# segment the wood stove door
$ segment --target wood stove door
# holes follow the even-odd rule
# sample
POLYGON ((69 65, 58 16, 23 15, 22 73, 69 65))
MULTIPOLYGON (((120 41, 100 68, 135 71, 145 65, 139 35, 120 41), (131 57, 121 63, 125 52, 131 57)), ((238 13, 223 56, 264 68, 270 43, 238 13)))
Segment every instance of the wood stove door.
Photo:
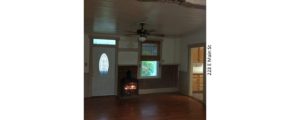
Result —
POLYGON ((116 52, 116 48, 114 47, 105 47, 100 46, 92 48, 92 49, 93 73, 92 78, 93 76, 92 83, 92 96, 101 96, 112 95, 116 95, 116 52))

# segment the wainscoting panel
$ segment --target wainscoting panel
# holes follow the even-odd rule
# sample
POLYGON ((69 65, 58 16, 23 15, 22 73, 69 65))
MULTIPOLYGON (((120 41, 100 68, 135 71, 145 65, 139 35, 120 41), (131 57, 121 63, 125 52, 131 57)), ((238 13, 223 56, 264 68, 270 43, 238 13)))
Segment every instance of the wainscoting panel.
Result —
POLYGON ((164 88, 150 89, 141 89, 139 90, 139 94, 143 94, 158 93, 165 93, 174 92, 178 92, 178 88, 173 88, 175 87, 171 88, 164 88))

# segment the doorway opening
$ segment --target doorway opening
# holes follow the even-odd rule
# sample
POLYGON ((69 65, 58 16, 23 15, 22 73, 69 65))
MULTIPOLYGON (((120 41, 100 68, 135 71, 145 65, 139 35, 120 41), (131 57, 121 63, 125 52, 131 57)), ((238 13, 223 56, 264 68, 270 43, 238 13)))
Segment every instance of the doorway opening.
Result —
POLYGON ((189 71, 189 96, 193 97, 193 98, 198 100, 205 104, 206 96, 206 91, 205 87, 206 83, 205 69, 205 44, 196 44, 189 46, 189 71))

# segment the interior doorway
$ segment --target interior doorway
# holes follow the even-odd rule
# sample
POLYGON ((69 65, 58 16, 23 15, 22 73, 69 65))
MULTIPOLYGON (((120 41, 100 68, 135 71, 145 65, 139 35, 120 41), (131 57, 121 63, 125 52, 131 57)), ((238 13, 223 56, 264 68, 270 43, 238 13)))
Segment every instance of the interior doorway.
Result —
POLYGON ((205 70, 205 44, 195 44, 190 46, 189 47, 189 71, 189 96, 190 96, 204 103, 205 103, 206 97, 206 91, 205 87, 206 83, 205 70))

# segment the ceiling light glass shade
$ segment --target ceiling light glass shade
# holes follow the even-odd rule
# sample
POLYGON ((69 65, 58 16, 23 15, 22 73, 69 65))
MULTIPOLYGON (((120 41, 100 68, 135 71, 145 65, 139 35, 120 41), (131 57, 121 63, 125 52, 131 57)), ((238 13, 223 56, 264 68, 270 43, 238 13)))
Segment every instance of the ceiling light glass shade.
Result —
POLYGON ((144 42, 146 39, 146 37, 141 36, 140 38, 139 36, 139 41, 142 42, 144 42))

